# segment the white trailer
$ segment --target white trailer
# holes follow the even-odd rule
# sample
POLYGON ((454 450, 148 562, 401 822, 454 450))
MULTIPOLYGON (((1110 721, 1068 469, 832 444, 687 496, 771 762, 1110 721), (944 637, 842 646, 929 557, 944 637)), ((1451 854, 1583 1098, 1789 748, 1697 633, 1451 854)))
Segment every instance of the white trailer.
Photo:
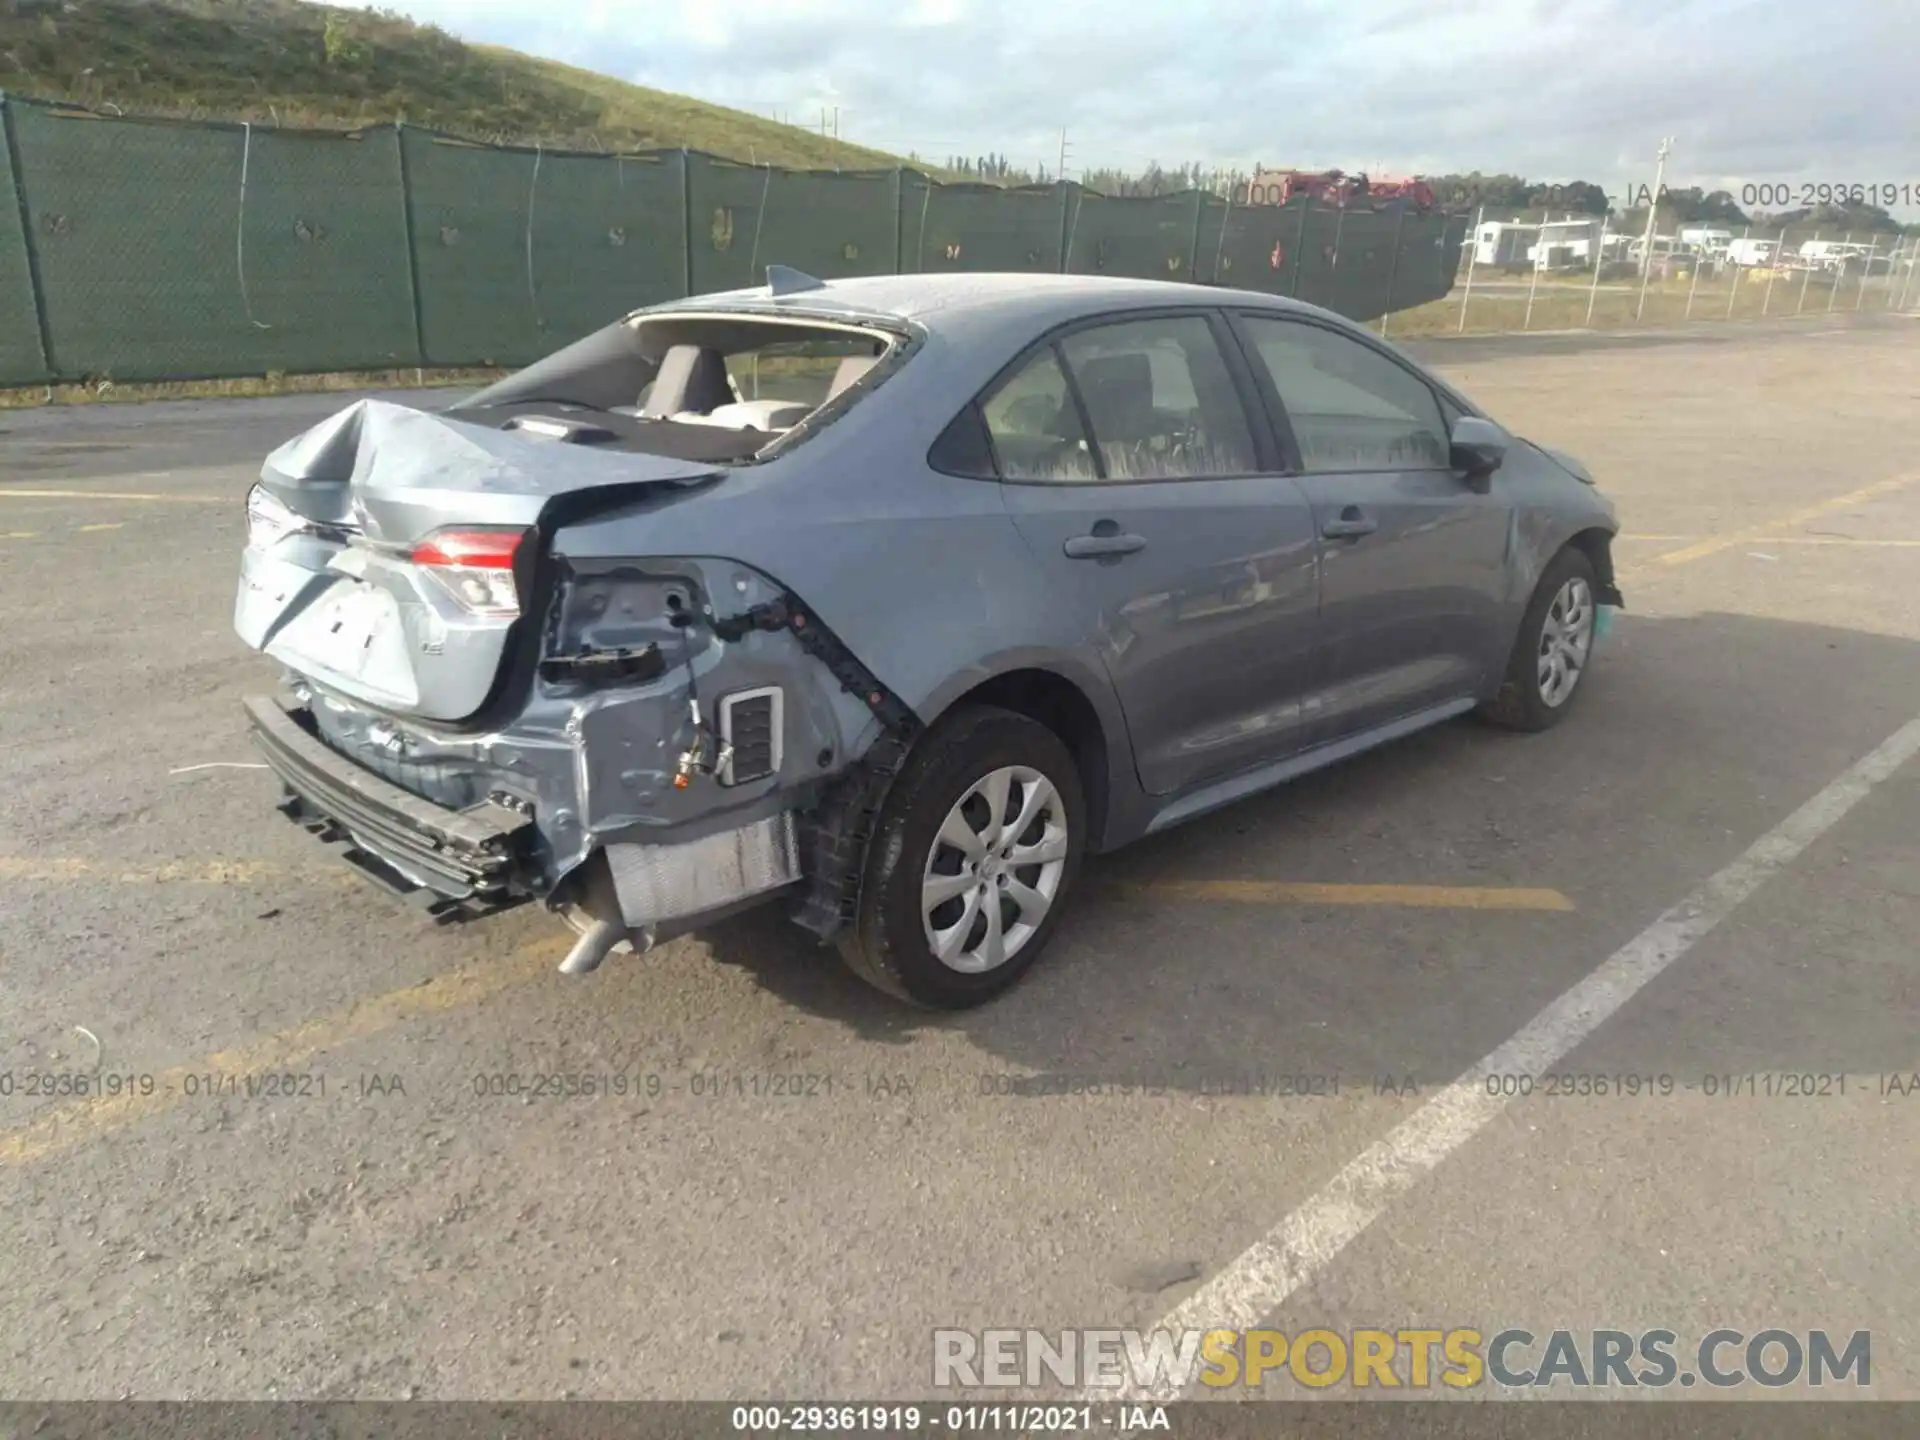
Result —
POLYGON ((1706 255, 1717 255, 1726 251, 1734 239, 1733 232, 1727 229, 1703 227, 1683 227, 1679 233, 1681 244, 1706 255))

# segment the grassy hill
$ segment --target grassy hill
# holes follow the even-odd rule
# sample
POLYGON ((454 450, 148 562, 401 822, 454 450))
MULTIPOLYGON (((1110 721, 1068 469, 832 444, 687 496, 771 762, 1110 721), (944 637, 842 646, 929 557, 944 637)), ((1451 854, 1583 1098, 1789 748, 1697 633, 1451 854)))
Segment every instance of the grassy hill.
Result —
POLYGON ((247 120, 293 127, 347 127, 400 120, 483 140, 611 150, 683 145, 743 160, 797 167, 869 168, 900 164, 900 158, 759 117, 499 48, 464 43, 438 29, 388 14, 330 7, 293 0, 0 0, 0 90, 183 118, 247 120))

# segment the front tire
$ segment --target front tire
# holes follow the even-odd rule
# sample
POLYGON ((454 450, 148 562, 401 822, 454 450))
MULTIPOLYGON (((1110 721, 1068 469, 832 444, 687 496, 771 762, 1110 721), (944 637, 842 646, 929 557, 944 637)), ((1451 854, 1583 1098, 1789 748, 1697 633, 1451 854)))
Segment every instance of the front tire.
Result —
POLYGON ((839 946, 850 968, 881 990, 924 1008, 955 1010, 979 1005, 1005 992, 1032 967, 1054 930, 1074 885, 1086 843, 1086 807, 1077 767, 1067 747, 1050 729, 1025 716, 995 707, 973 706, 957 712, 923 737, 889 792, 870 843, 855 922, 839 946))
POLYGON ((1566 716, 1581 688, 1593 655, 1597 609, 1594 568, 1588 557, 1576 547, 1561 550, 1545 568, 1522 620, 1502 685, 1495 697, 1480 707, 1479 714, 1491 723, 1514 730, 1540 732, 1557 724, 1566 716))

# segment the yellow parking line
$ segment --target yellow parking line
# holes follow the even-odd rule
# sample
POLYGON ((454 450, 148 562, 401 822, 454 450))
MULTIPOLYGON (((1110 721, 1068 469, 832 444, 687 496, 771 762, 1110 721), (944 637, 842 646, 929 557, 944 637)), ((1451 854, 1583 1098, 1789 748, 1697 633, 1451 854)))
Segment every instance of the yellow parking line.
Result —
POLYGON ((1141 888, 1150 893, 1178 898, 1242 903, 1341 906, 1373 906, 1488 910, 1569 912, 1576 908, 1573 901, 1557 890, 1544 888, 1373 884, 1335 884, 1233 880, 1150 882, 1141 888))
POLYGON ((506 956, 440 974, 422 984, 388 992, 250 1044, 210 1055, 154 1075, 153 1093, 93 1098, 65 1105, 17 1129, 0 1133, 0 1165, 27 1163, 72 1148, 136 1122, 176 1109, 186 1098, 182 1088, 189 1077, 238 1077, 288 1071, 331 1049, 384 1032, 416 1018, 469 1006, 550 972, 553 962, 573 944, 571 935, 556 935, 517 949, 506 956))
POLYGON ((207 503, 236 503, 235 497, 227 496, 106 491, 19 489, 8 486, 0 486, 0 498, 113 500, 122 501, 207 503))
POLYGON ((1643 565, 1674 566, 1709 556, 1739 545, 1760 542, 1780 530, 1803 524, 1833 512, 1889 494, 1920 481, 1920 470, 1890 478, 1820 502, 1788 515, 1754 526, 1703 539, 1692 545, 1638 562, 1643 565))
POLYGON ((106 522, 84 525, 77 527, 78 531, 82 533, 111 530, 124 527, 125 522, 106 522))
POLYGON ((23 531, 11 531, 9 532, 0 532, 0 539, 20 540, 36 538, 37 532, 23 531))
MULTIPOLYGON (((1544 888, 1282 882, 1235 880, 1151 881, 1131 888, 1174 898, 1248 903, 1549 911, 1572 911, 1575 904, 1559 891, 1544 888)), ((75 857, 34 857, 0 856, 0 879, 48 882, 82 878, 128 885, 175 883, 241 885, 280 879, 360 883, 361 878, 341 864, 290 865, 269 861, 233 860, 191 860, 148 866, 124 866, 117 862, 75 857)))

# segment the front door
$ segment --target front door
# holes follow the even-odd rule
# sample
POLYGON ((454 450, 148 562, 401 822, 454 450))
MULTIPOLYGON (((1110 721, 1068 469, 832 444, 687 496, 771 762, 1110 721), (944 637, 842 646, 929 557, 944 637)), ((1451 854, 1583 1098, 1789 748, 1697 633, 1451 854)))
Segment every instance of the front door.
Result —
POLYGON ((1270 445, 1248 417, 1251 395, 1229 370, 1218 320, 1190 313, 1105 323, 1077 330, 1032 356, 983 406, 1009 511, 1057 594, 1103 657, 1124 711, 1143 789, 1160 796, 1297 751, 1308 742, 1306 701, 1315 655, 1317 540, 1311 503, 1296 481, 1262 459, 1270 445))

